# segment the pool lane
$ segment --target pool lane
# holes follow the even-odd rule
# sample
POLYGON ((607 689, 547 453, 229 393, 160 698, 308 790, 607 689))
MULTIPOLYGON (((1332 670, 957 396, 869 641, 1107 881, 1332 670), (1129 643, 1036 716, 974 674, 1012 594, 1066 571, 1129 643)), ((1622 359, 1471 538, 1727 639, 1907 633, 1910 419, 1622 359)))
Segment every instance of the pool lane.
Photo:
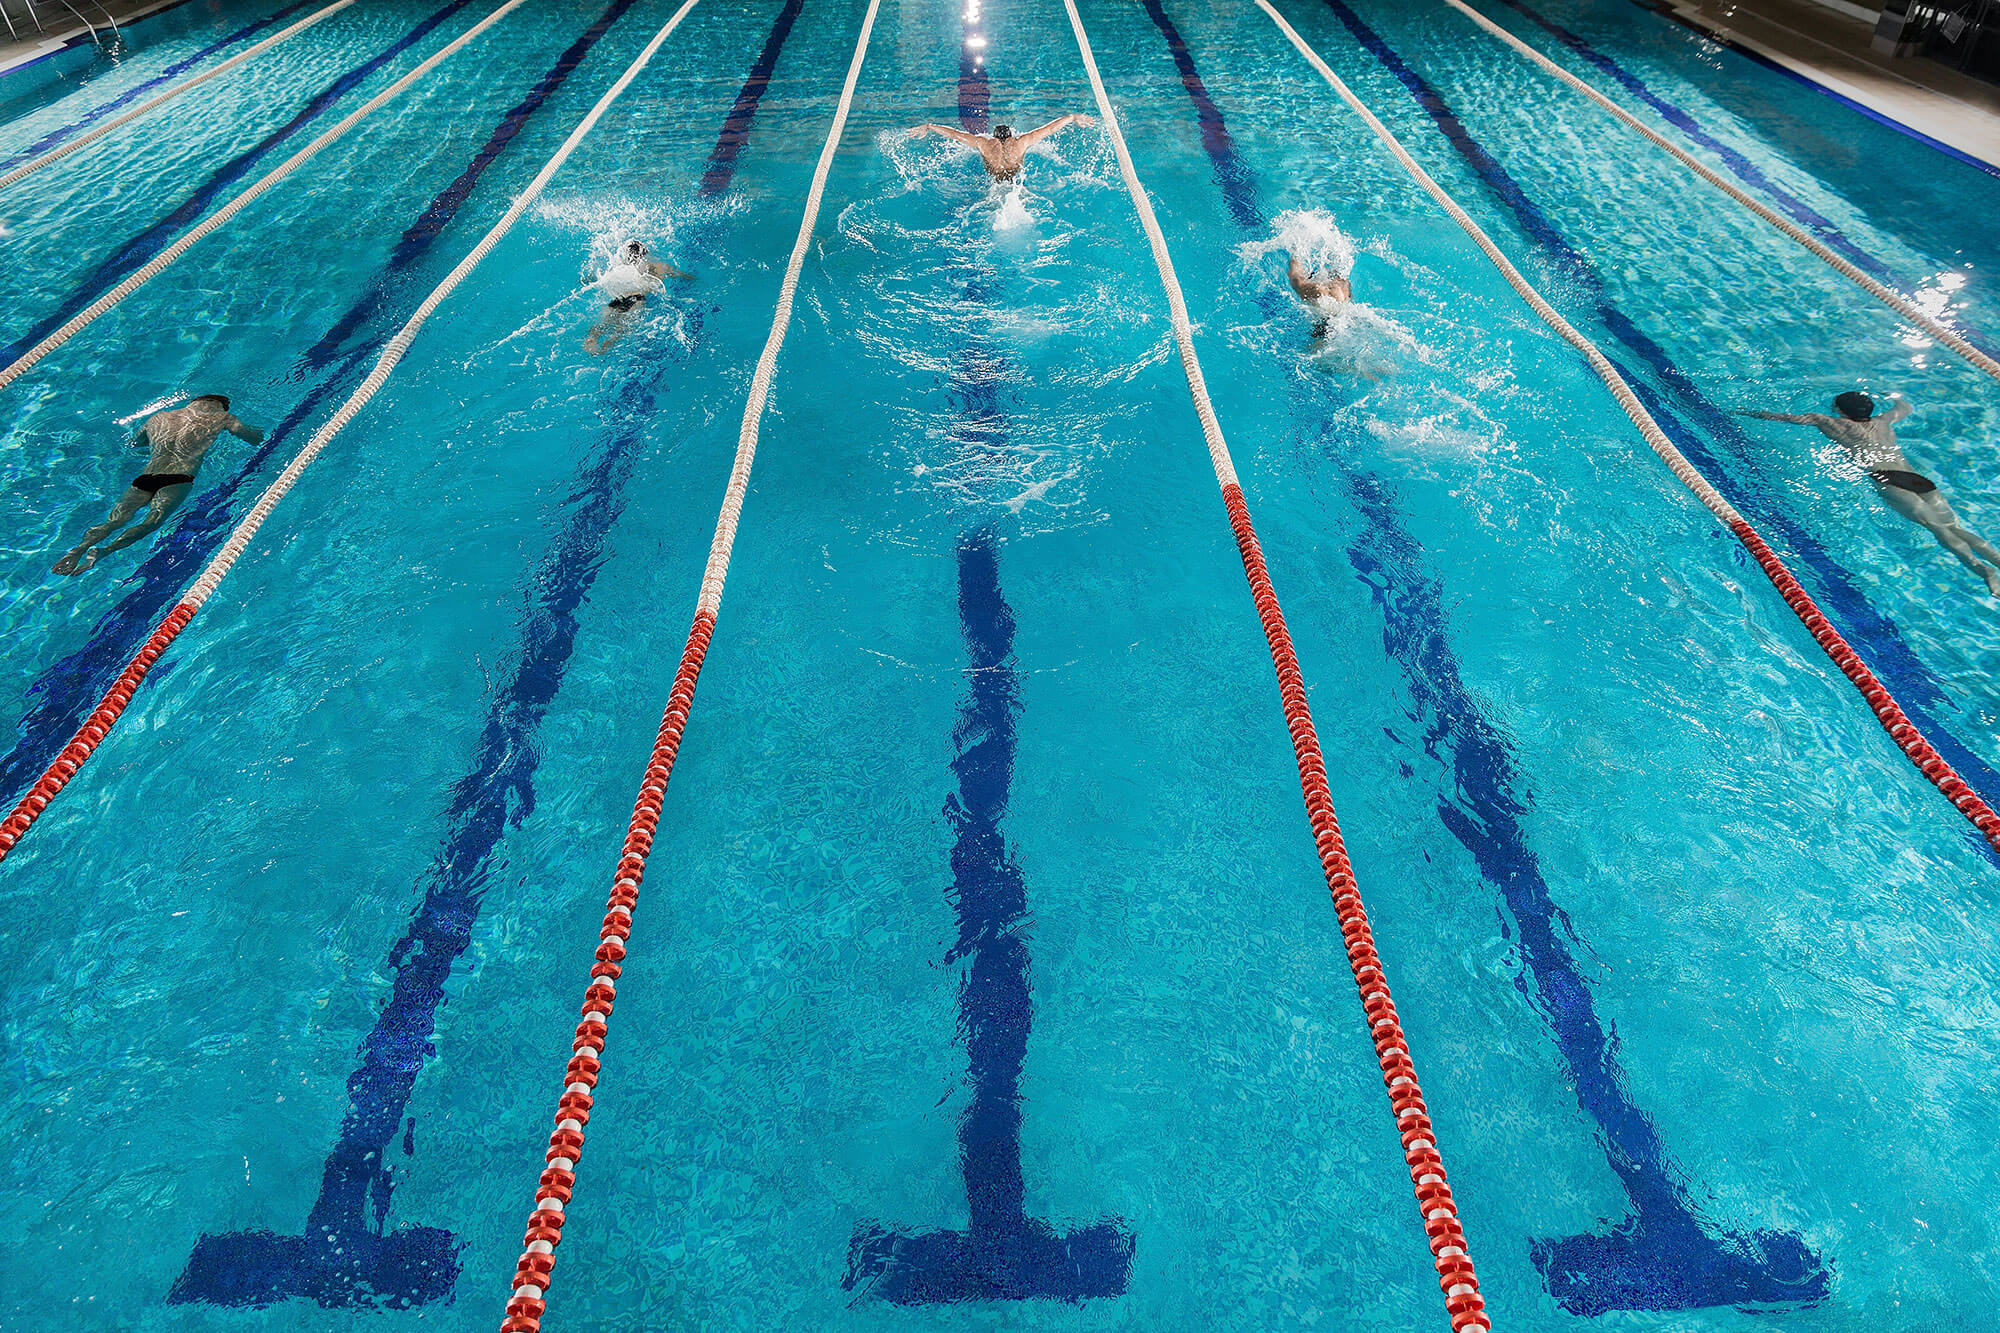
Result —
POLYGON ((85 113, 72 123, 52 131, 10 156, 0 159, 0 173, 67 143, 109 116, 203 64, 212 56, 267 29, 316 4, 321 0, 294 0, 290 4, 270 15, 252 23, 168 66, 159 73, 85 113))
MULTIPOLYGON (((1817 537, 1776 503, 1779 488, 1765 475, 1746 485, 1709 443, 1722 440, 1758 474, 1756 445, 1726 412, 1715 405, 1657 343, 1612 303, 1602 276, 1495 157, 1467 128, 1440 93, 1343 0, 1322 0, 1350 35, 1403 87, 1549 264, 1588 297, 1597 322, 1653 375, 1641 376, 1624 364, 1617 368, 1670 438, 1734 505, 1759 528, 1778 535, 1816 579, 1815 595, 1825 613, 1888 686, 1935 748, 1989 805, 2000 799, 2000 770, 1961 739, 1950 713, 1954 701, 1940 678, 1918 655, 1892 620, 1875 607, 1859 583, 1817 537)), ((2000 856, 1971 829, 1963 835, 1990 860, 2000 863, 2000 856)))
POLYGON ((135 572, 138 584, 99 618, 85 644, 40 673, 26 692, 30 704, 16 727, 16 740, 0 759, 0 794, 23 791, 60 751, 237 520, 232 503, 247 487, 253 491, 268 463, 327 400, 352 388, 364 363, 377 353, 401 317, 386 309, 390 292, 447 229, 484 175, 634 0, 615 0, 496 125, 458 177, 437 194, 403 232, 388 262, 370 279, 366 290, 294 364, 301 378, 317 372, 320 377, 222 484, 200 492, 185 504, 172 525, 156 539, 135 572), (375 320, 371 332, 355 338, 375 320))
MULTIPOLYGON (((942 809, 952 833, 950 898, 958 934, 942 962, 966 965, 959 991, 959 1019, 972 1091, 958 1125, 959 1168, 969 1215, 965 1229, 916 1229, 864 1220, 852 1232, 842 1286, 900 1306, 920 1306, 974 1301, 1079 1300, 1123 1296, 1129 1284, 1136 1239, 1123 1219, 1106 1218, 1060 1233, 1047 1219, 1029 1214, 1022 1156, 1024 1101, 1021 1086, 1034 1018, 1027 925, 1031 918, 1026 880, 1003 826, 1013 785, 1022 685, 1014 650, 1016 619, 1001 582, 1001 541, 991 522, 980 522, 959 534, 954 553, 966 686, 951 737, 951 767, 958 784, 942 809)), ((966 454, 999 455, 1008 448, 1009 419, 999 391, 1012 372, 1003 350, 974 326, 954 353, 947 388, 953 414, 952 437, 966 454)), ((976 9, 962 11, 957 114, 967 133, 984 134, 990 129, 991 86, 976 9)), ((988 274, 976 264, 958 293, 957 308, 991 316, 998 295, 988 274)))
MULTIPOLYGON (((571 486, 563 522, 523 591, 524 617, 509 672, 495 691, 468 773, 453 784, 441 849, 428 871, 408 931, 390 947, 385 969, 395 980, 347 1085, 349 1105, 301 1234, 281 1235, 267 1231, 203 1234, 168 1301, 252 1307, 303 1297, 328 1307, 425 1304, 450 1299, 459 1273, 459 1240, 442 1228, 417 1225, 387 1231, 388 1148, 402 1128, 416 1081, 435 1053, 434 1031, 454 965, 470 945, 501 841, 535 813, 542 726, 574 656, 582 607, 603 568, 607 544, 629 502, 628 483, 661 408, 670 371, 704 343, 698 320, 690 344, 623 392, 611 411, 618 424, 571 486)), ((616 0, 494 131, 466 171, 411 226, 391 263, 407 265, 428 246, 470 192, 471 183, 635 0, 616 0)), ((701 188, 704 195, 726 193, 803 0, 785 0, 709 154, 701 188)), ((382 289, 379 282, 340 323, 361 323, 382 289)))
POLYGON ((467 5, 471 0, 449 0, 383 51, 349 70, 324 88, 284 124, 212 172, 179 206, 132 237, 61 298, 54 310, 34 323, 27 331, 0 348, 0 365, 11 363, 60 328, 167 248, 186 228, 208 212, 225 191, 249 174, 258 164, 332 108, 370 76, 420 42, 467 5))
MULTIPOLYGON (((1537 803, 1516 765, 1517 742, 1485 714, 1460 674, 1443 590, 1380 477, 1355 467, 1353 442, 1329 438, 1330 410, 1315 394, 1293 392, 1294 436, 1331 465, 1346 501, 1365 523, 1346 555, 1383 619, 1383 644, 1401 668, 1407 694, 1433 719, 1428 735, 1447 756, 1454 783, 1436 793, 1438 820, 1469 854, 1507 908, 1526 967, 1516 984, 1550 1032, 1582 1111, 1596 1127, 1598 1141, 1631 1206, 1632 1218, 1605 1233, 1541 1241, 1531 1256, 1550 1293, 1577 1314, 1790 1303, 1827 1294, 1827 1267, 1796 1235, 1765 1229, 1705 1225, 1692 1199, 1714 1193, 1695 1182, 1667 1150, 1653 1121, 1633 1100, 1577 954, 1565 942, 1565 925, 1521 818, 1537 803)), ((1243 160, 1178 28, 1159 0, 1141 0, 1171 57, 1198 121, 1217 184, 1246 239, 1263 239, 1269 226, 1255 170, 1243 160)), ((1285 318, 1284 299, 1268 292, 1263 303, 1269 318, 1285 318)))

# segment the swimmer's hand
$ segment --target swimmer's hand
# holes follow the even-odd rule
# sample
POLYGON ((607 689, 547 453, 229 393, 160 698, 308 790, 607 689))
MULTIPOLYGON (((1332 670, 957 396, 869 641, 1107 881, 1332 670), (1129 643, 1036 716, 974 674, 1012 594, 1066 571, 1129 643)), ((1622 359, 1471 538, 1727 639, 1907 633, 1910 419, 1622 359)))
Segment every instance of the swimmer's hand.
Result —
POLYGON ((94 547, 86 550, 72 552, 64 556, 53 568, 52 573, 72 576, 91 568, 97 560, 99 553, 94 547))

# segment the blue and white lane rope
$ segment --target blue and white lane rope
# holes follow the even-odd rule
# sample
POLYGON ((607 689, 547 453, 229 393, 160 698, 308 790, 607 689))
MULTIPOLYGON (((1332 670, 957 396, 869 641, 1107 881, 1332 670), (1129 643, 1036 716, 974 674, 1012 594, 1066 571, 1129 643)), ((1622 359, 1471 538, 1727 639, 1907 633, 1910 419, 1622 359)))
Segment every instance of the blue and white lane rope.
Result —
MULTIPOLYGON (((268 517, 318 455, 370 401, 390 377, 429 318, 507 233, 699 0, 686 0, 574 129, 514 203, 388 341, 369 374, 266 489, 138 654, 134 656, 82 728, 0 827, 0 861, 4 859, 118 720, 153 664, 213 594, 268 517)), ((524 0, 515 0, 489 18, 489 23, 524 0)))
POLYGON ((353 4, 356 0, 337 0, 203 73, 178 84, 72 141, 30 160, 0 177, 0 191, 95 142, 103 137, 200 85, 254 58, 353 4))
POLYGON ((1821 649, 1858 691, 1896 745, 1996 851, 2000 851, 2000 816, 1972 789, 1919 730, 1874 672, 1823 614, 1813 599, 1763 538, 1668 438, 1615 366, 1596 344, 1571 325, 1514 266, 1492 239, 1418 163, 1388 129, 1267 0, 1255 0, 1298 51, 1369 128, 1411 176, 1446 211, 1543 322, 1581 354, 1652 449, 1696 498, 1738 538, 1821 649))
POLYGON ((0 371, 0 390, 8 387, 40 361, 180 259, 194 245, 229 222, 238 213, 286 177, 483 34, 527 0, 507 0, 504 4, 231 200, 111 290, 0 371))
POLYGON ((1777 229, 1899 315, 1988 376, 2000 381, 2000 362, 1987 355, 1902 294, 1882 284, 1798 225, 1752 196, 1601 92, 1462 0, 1444 0, 1450 6, 1659 147, 1704 180, 1777 229))

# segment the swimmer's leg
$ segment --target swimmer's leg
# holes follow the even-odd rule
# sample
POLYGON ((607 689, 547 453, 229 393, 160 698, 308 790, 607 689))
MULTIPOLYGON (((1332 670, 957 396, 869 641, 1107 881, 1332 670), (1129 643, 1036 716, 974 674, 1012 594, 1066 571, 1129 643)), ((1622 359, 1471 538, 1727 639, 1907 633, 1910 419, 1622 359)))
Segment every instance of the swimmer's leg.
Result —
POLYGON ((54 573, 68 575, 79 573, 94 563, 99 553, 90 551, 92 547, 129 522, 155 498, 136 488, 128 487, 111 509, 104 521, 88 530, 80 543, 61 558, 52 569, 54 573))
POLYGON ((143 540, 159 527, 169 515, 177 509, 193 488, 190 482, 161 487, 153 496, 149 511, 142 521, 130 527, 98 550, 98 557, 122 549, 143 540))
MULTIPOLYGON (((1892 486, 1880 486, 1879 491, 1890 507, 1911 521, 1925 528, 1963 564, 1982 578, 1991 594, 2000 598, 2000 570, 1982 560, 1975 553, 1968 533, 1962 528, 1949 504, 1935 492, 1919 495, 1892 486)), ((1993 548, 1980 539, 1980 544, 1993 559, 1993 548)))

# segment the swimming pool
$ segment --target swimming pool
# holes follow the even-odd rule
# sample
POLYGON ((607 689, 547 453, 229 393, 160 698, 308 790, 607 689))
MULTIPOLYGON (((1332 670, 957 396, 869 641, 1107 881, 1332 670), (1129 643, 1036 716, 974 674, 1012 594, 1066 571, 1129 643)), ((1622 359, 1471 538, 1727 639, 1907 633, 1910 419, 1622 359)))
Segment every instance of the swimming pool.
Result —
MULTIPOLYGON (((661 821, 549 1306, 549 1328, 1446 1328, 1313 842, 1260 634, 1174 354, 1154 266, 1101 130, 1064 130, 1009 193, 916 123, 1032 125, 1092 101, 1060 4, 881 9, 807 257, 715 634, 661 821), (1087 1261, 997 1296, 959 1300, 908 1239, 995 1223, 1083 1238, 1087 1261)), ((1894 746, 1740 548, 1652 456, 1586 365, 1548 331, 1251 4, 1079 6, 1187 295, 1202 361, 1303 665, 1338 807, 1497 1328, 1969 1328, 1992 1288, 1981 1186, 1994 1177, 1993 853, 1894 746), (1281 245, 1351 259, 1360 312, 1319 352, 1283 284, 1281 245)), ((686 634, 753 369, 865 5, 704 0, 268 523, 98 751, 1 868, 21 1269, 0 1307, 8 1328, 497 1327, 618 845, 686 634), (629 235, 693 274, 603 359, 583 354, 603 258, 629 235)), ((666 4, 525 5, 6 391, 0 474, 17 507, 0 596, 10 802, 53 756, 252 500, 669 16, 666 4), (134 471, 119 420, 215 387, 270 441, 220 444, 174 526, 73 581, 47 570, 134 471)), ((1769 539, 1974 788, 1997 794, 1991 603, 1809 431, 1729 417, 1734 408, 1818 409, 1839 388, 1911 394, 1910 449, 1980 528, 1993 487, 1994 386, 1444 6, 1284 0, 1282 12, 1559 308, 1625 370, 1669 432, 1769 539)), ((0 197, 10 343, 53 325, 492 8, 380 2, 352 9, 0 197)), ((1481 8, 1637 109, 1654 98, 1936 308, 1992 331, 1995 180, 1631 5, 1526 0, 1481 8)), ((269 6, 230 7, 71 86, 1 87, 0 164, 264 17, 269 6)))

